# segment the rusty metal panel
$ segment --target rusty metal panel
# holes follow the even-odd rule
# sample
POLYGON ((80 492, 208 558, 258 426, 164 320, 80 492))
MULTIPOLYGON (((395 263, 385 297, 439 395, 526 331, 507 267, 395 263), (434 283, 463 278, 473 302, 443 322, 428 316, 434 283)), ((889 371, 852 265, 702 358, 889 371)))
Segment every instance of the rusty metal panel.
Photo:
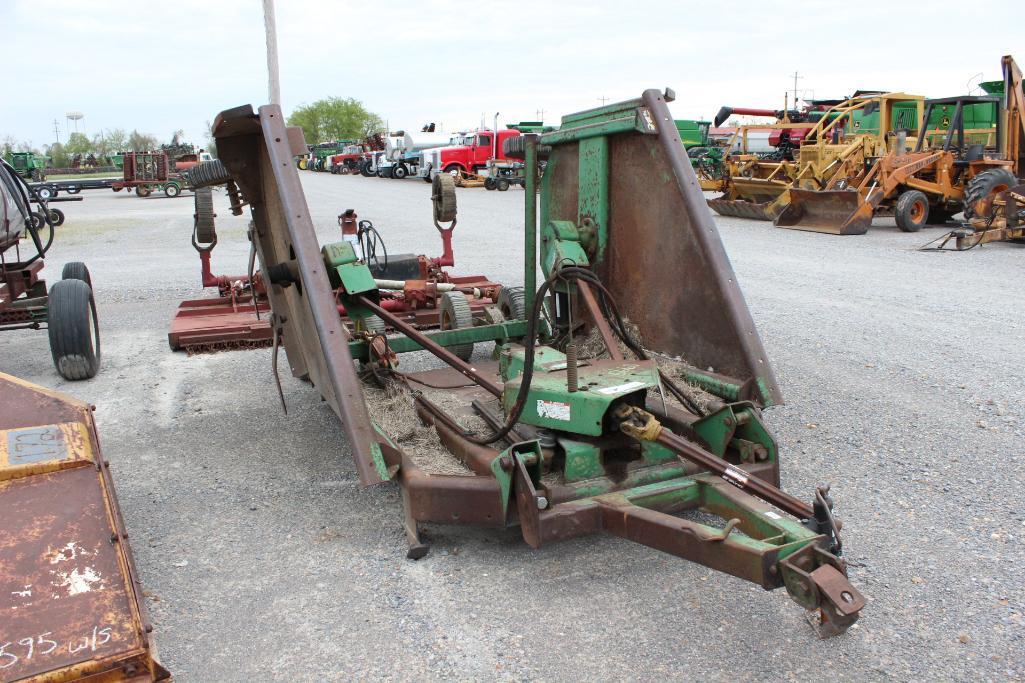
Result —
POLYGON ((0 680, 33 680, 62 681, 94 676, 107 680, 166 680, 170 675, 153 659, 147 635, 148 629, 123 525, 107 468, 99 452, 89 405, 0 374, 0 615, 0 680))
MULTIPOLYGON (((768 359, 716 227, 661 92, 648 89, 641 100, 657 124, 657 135, 640 135, 630 132, 609 137, 609 210, 607 254, 593 267, 615 298, 623 315, 636 325, 646 348, 684 359, 697 368, 708 369, 744 381, 755 379, 772 403, 782 403, 782 397, 768 359)), ((542 219, 579 222, 578 185, 580 162, 579 144, 554 144, 544 179, 550 198, 542 219)))
POLYGON ((272 266, 293 265, 299 282, 287 287, 271 283, 267 291, 274 317, 272 324, 280 328, 286 353, 294 375, 309 378, 340 419, 355 459, 361 482, 365 485, 383 482, 389 478, 378 438, 371 425, 361 387, 347 343, 348 335, 340 318, 314 227, 293 160, 293 147, 297 137, 286 129, 280 107, 266 104, 255 114, 249 105, 229 110, 217 115, 214 126, 220 157, 251 207, 258 255, 262 271, 267 273, 272 266))

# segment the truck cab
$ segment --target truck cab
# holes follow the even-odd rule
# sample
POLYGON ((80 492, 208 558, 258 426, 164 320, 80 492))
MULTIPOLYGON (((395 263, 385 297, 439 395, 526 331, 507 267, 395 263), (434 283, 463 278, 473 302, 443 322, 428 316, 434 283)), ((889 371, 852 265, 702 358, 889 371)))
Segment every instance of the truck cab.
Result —
POLYGON ((464 134, 457 144, 425 151, 424 170, 425 178, 428 179, 439 172, 464 174, 477 173, 488 165, 492 159, 505 160, 504 147, 505 139, 521 136, 518 130, 508 129, 493 131, 489 129, 482 129, 464 134))

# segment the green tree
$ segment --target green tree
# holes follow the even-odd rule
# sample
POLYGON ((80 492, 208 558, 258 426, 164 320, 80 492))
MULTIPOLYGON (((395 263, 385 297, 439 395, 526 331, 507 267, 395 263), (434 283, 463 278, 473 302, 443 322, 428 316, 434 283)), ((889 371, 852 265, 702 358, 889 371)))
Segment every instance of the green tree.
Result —
POLYGON ((64 146, 65 152, 72 156, 79 154, 86 155, 91 152, 93 148, 93 144, 84 133, 75 132, 70 134, 68 141, 64 146))
POLYGON ((46 154, 51 160, 52 167, 57 168, 66 168, 70 166, 70 160, 63 144, 59 142, 56 142, 45 148, 46 154))
POLYGON ((154 150, 158 148, 158 143, 155 137, 151 135, 141 133, 135 129, 128 135, 127 144, 128 150, 138 152, 146 152, 154 150))
POLYGON ((383 123, 379 116, 367 110, 362 103, 354 98, 345 99, 337 97, 331 97, 297 107, 288 118, 287 124, 301 127, 308 143, 312 144, 326 141, 344 139, 362 139, 383 129, 383 123))
POLYGON ((99 156, 108 158, 120 151, 124 151, 127 145, 128 136, 124 129, 117 128, 110 130, 104 130, 94 136, 92 143, 94 151, 99 156))

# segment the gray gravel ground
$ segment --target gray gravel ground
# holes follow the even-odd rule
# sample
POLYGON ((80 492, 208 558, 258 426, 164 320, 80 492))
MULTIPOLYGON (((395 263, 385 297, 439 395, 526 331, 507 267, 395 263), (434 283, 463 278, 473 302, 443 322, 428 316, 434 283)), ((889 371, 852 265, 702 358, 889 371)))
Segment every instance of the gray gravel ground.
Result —
MULTIPOLYGON (((267 350, 190 357, 167 350, 167 325, 180 299, 200 297, 198 260, 189 243, 192 201, 91 191, 70 213, 46 270, 55 278, 65 260, 83 260, 92 268, 103 329, 103 368, 96 380, 63 383, 51 367, 45 332, 5 333, 0 370, 93 401, 106 456, 111 460, 164 662, 180 680, 523 679, 555 680, 1010 679, 1025 679, 1025 512, 1022 507, 1025 320, 1021 300, 1025 247, 1000 243, 960 255, 913 251, 938 231, 904 234, 883 220, 866 236, 843 238, 773 229, 769 224, 719 218, 722 235, 789 403, 766 414, 782 445, 784 487, 806 497, 818 483, 832 482, 857 585, 871 599, 860 622, 843 637, 819 642, 783 590, 769 594, 746 583, 614 538, 583 538, 532 551, 513 529, 502 534, 465 527, 431 527, 432 553, 419 563, 406 560, 396 488, 361 489, 336 420, 305 384, 283 377, 289 416, 278 408, 267 350)), ((323 240, 337 238, 334 216, 350 206, 381 228, 392 251, 439 253, 426 183, 306 174, 301 175, 323 240)), ((454 244, 459 272, 482 272, 510 284, 521 281, 521 190, 504 193, 459 190, 460 217, 454 244)), ((229 216, 224 195, 217 195, 221 241, 214 254, 215 271, 245 271, 244 219, 229 216)))

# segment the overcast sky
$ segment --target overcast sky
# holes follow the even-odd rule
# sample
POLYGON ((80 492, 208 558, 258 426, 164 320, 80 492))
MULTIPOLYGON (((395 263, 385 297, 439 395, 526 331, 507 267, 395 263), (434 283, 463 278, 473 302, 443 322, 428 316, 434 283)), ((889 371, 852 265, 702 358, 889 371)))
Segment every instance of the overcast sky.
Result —
MULTIPOLYGON (((383 2, 276 0, 283 108, 288 112, 297 105, 330 96, 356 97, 396 129, 440 121, 449 130, 475 126, 499 111, 501 123, 535 119, 541 108, 547 122, 556 122, 561 114, 600 105, 600 98, 627 99, 650 87, 675 89, 678 99, 671 107, 678 118, 711 118, 721 105, 780 107, 797 70, 802 97, 839 97, 858 89, 892 89, 935 97, 967 93, 970 83, 1000 78, 1000 56, 1013 53, 1025 66, 1025 37, 1020 0, 789 2, 643 2, 561 1, 463 2, 437 0, 383 2)), ((84 113, 78 129, 91 135, 103 128, 138 129, 164 140, 180 127, 194 143, 205 139, 204 127, 219 111, 244 103, 261 104, 267 100, 264 29, 261 0, 174 0, 170 2, 83 0, 0 0, 0 21, 7 60, 0 103, 0 134, 40 145, 54 141, 55 118, 66 141, 69 110, 84 113)))

